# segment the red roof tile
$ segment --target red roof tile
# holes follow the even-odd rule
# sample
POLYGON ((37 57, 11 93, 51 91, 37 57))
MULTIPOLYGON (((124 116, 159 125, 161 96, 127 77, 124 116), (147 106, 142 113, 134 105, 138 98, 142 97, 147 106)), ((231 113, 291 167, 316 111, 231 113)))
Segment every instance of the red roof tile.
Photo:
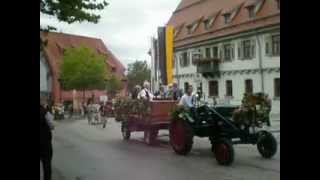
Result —
MULTIPOLYGON (((239 11, 229 24, 225 24, 223 13, 220 13, 215 20, 213 24, 209 29, 205 29, 203 22, 192 34, 188 34, 186 26, 183 28, 175 38, 174 45, 175 47, 179 47, 200 41, 208 39, 232 34, 251 29, 280 23, 280 11, 277 7, 277 0, 264 0, 263 5, 257 13, 255 17, 250 19, 248 15, 248 11, 246 7, 242 5, 239 11)), ((200 17, 204 17, 203 21, 213 14, 220 11, 223 12, 229 11, 234 8, 240 5, 246 4, 256 3, 251 0, 182 0, 167 23, 168 25, 172 25, 173 27, 177 27, 183 23, 188 24, 193 22, 200 17)))
POLYGON ((49 58, 54 62, 56 63, 52 65, 55 66, 58 71, 58 65, 60 60, 61 62, 63 55, 63 49, 65 49, 69 47, 77 47, 81 45, 85 45, 97 51, 98 53, 106 56, 106 62, 111 68, 115 68, 116 69, 116 73, 118 77, 125 78, 124 72, 125 68, 122 64, 107 47, 106 47, 101 39, 94 38, 69 34, 52 32, 40 32, 40 37, 45 40, 49 40, 47 45, 44 49, 45 55, 46 53, 47 58, 49 58))

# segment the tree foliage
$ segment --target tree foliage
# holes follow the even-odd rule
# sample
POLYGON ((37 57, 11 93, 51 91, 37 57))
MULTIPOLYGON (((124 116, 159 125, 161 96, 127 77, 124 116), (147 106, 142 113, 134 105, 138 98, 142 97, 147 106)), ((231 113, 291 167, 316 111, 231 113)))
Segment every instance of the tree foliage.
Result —
POLYGON ((122 89, 123 89, 123 85, 121 81, 117 76, 113 75, 111 75, 111 77, 107 80, 106 85, 106 89, 107 93, 108 93, 113 96, 119 91, 122 89))
POLYGON ((107 79, 108 75, 107 69, 105 61, 105 57, 104 57, 93 50, 85 46, 81 46, 77 48, 70 48, 66 49, 61 66, 59 79, 63 89, 68 90, 73 90, 73 89, 85 91, 85 90, 100 89, 105 89, 105 80, 107 79))
MULTIPOLYGON (((95 0, 40 0, 40 13, 51 16, 55 17, 60 21, 65 22, 70 24, 76 22, 81 22, 85 21, 94 23, 98 23, 98 22, 101 17, 100 15, 96 14, 95 10, 102 10, 109 4, 105 1, 98 2, 95 0)), ((40 30, 46 29, 49 30, 55 30, 55 28, 51 26, 44 28, 40 26, 40 30)))
POLYGON ((127 76, 128 82, 128 88, 131 92, 136 85, 141 85, 142 87, 143 82, 146 80, 150 82, 151 76, 151 70, 148 66, 146 61, 135 61, 135 62, 128 65, 128 72, 127 76))

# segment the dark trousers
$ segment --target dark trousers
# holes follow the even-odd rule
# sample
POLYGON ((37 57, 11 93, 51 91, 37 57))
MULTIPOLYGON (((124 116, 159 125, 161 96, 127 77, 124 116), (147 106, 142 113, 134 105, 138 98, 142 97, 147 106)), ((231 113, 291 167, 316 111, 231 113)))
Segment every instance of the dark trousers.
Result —
POLYGON ((51 168, 52 152, 52 146, 51 141, 48 142, 40 144, 40 160, 42 163, 44 174, 44 180, 51 180, 52 169, 51 168))

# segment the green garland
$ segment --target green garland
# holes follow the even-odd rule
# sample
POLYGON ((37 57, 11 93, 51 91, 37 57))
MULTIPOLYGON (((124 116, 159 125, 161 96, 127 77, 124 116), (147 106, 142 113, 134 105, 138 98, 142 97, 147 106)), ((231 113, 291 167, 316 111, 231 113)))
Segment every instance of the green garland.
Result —
POLYGON ((127 97, 119 97, 115 99, 114 109, 115 115, 115 120, 119 122, 128 121, 130 115, 138 115, 140 118, 137 119, 142 120, 144 119, 142 118, 149 114, 150 111, 149 102, 150 101, 144 100, 131 99, 127 97))
POLYGON ((269 100, 265 94, 261 93, 256 93, 254 94, 244 94, 241 107, 239 109, 235 111, 233 115, 233 119, 235 123, 241 125, 241 124, 250 126, 251 125, 258 125, 265 122, 269 120, 269 116, 271 109, 271 104, 269 100))

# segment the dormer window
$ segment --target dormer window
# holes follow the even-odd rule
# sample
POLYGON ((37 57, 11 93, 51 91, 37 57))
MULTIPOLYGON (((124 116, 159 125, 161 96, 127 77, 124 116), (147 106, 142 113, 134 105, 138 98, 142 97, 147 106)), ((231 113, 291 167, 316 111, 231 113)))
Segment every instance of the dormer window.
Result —
POLYGON ((249 18, 254 18, 255 16, 255 10, 254 6, 250 6, 246 9, 248 9, 249 18))
POLYGON ((259 11, 262 7, 262 6, 265 1, 266 0, 251 0, 247 1, 247 2, 245 6, 247 8, 248 12, 249 19, 250 18, 254 18, 259 11))
POLYGON ((243 4, 242 2, 241 4, 240 4, 236 6, 231 9, 223 10, 225 11, 221 14, 224 16, 225 20, 225 24, 228 24, 229 23, 236 17, 240 10, 243 4))
POLYGON ((230 22, 231 18, 231 13, 226 13, 225 15, 224 13, 225 24, 228 24, 230 22))
POLYGON ((184 25, 181 25, 175 28, 174 29, 174 38, 176 38, 181 31, 184 25))
POLYGON ((188 34, 190 34, 194 32, 195 32, 195 31, 197 28, 200 22, 200 18, 199 20, 197 20, 191 24, 187 26, 188 32, 188 34))
POLYGON ((188 34, 191 34, 192 33, 191 28, 192 30, 192 26, 190 25, 188 25, 187 28, 188 34))
POLYGON ((214 22, 216 18, 216 16, 214 16, 209 18, 205 20, 204 21, 204 25, 206 30, 210 29, 213 25, 214 22))

